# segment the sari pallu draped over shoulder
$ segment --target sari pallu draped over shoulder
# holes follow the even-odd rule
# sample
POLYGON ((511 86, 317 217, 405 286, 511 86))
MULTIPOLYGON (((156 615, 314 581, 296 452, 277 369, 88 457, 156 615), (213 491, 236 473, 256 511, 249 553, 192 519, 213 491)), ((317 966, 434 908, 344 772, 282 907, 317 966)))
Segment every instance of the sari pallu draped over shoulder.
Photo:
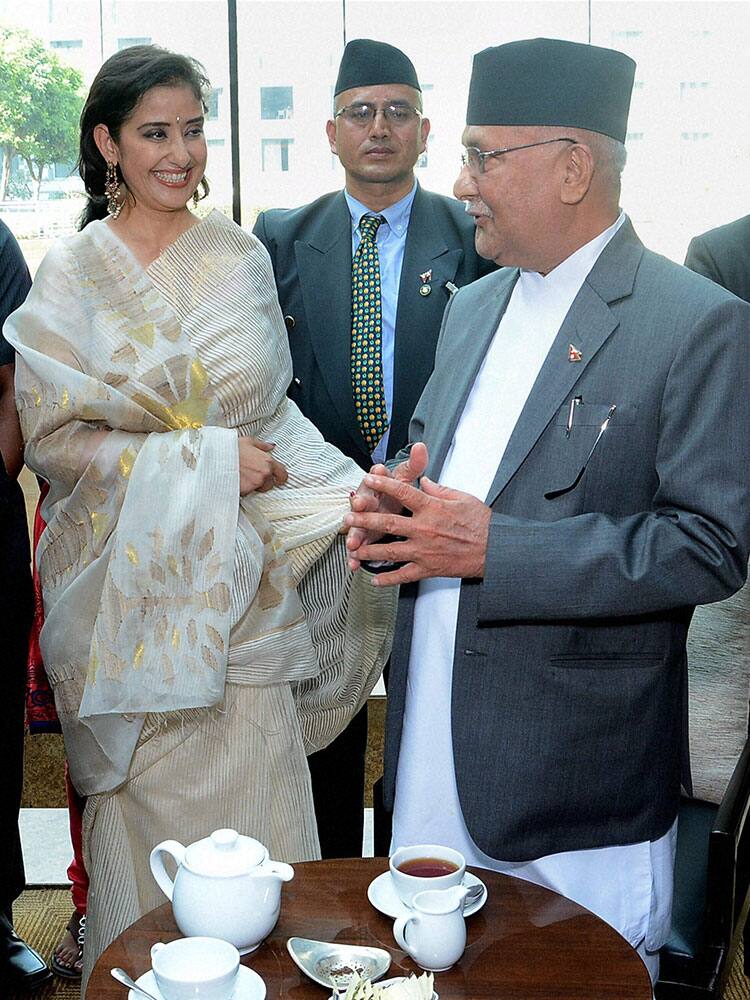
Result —
POLYGON ((30 297, 5 330, 18 355, 16 387, 28 465, 51 485, 42 511, 48 525, 38 546, 37 562, 44 592, 45 624, 39 639, 66 738, 74 784, 83 795, 109 790, 124 781, 146 714, 220 706, 228 670, 233 681, 252 685, 293 683, 307 751, 323 746, 338 733, 366 698, 387 656, 396 595, 370 586, 365 576, 348 573, 339 525, 361 470, 326 443, 284 394, 292 374, 288 346, 266 252, 258 241, 215 212, 191 228, 144 270, 104 221, 56 244, 41 265, 30 297), (274 456, 290 470, 287 485, 239 498, 238 433, 277 443, 274 456))

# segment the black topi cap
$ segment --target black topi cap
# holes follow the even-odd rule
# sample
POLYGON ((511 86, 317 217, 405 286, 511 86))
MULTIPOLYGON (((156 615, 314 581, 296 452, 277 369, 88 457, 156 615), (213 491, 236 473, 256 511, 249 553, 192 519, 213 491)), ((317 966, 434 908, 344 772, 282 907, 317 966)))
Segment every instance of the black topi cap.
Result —
POLYGON ((467 112, 467 125, 529 125, 587 129, 624 142, 636 63, 624 53, 612 49, 554 39, 538 38, 509 43, 485 49, 474 56, 467 112))
POLYGON ((399 49, 389 44, 369 39, 353 39, 347 44, 343 53, 335 86, 334 96, 349 89, 383 84, 404 84, 421 91, 416 72, 411 60, 399 49))

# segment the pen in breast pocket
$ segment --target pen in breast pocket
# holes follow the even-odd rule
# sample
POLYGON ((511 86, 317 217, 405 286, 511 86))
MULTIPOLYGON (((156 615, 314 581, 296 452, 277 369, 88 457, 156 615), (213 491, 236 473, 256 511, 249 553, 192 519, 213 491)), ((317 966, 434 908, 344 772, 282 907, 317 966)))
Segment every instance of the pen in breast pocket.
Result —
POLYGON ((582 404, 583 401, 582 396, 576 396, 571 398, 568 413, 566 424, 566 438, 570 436, 573 424, 575 411, 576 407, 582 404))

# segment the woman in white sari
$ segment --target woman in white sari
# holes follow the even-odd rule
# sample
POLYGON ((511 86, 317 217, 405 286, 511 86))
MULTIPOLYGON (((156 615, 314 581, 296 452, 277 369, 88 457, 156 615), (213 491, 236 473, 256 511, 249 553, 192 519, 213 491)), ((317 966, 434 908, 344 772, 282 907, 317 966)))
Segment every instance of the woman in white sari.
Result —
POLYGON ((203 121, 206 80, 195 62, 149 45, 121 51, 104 64, 91 88, 81 119, 81 171, 90 198, 80 234, 60 241, 44 259, 27 302, 5 328, 17 352, 17 397, 29 466, 51 484, 43 510, 47 526, 37 551, 46 615, 40 643, 63 727, 72 780, 86 800, 83 849, 90 878, 84 980, 102 949, 127 925, 161 900, 148 868, 149 849, 166 836, 189 842, 227 825, 262 840, 275 856, 292 862, 319 856, 305 753, 329 743, 364 702, 388 653, 394 596, 348 571, 340 522, 362 474, 325 441, 285 395, 292 368, 270 266, 263 245, 215 211, 200 222, 186 207, 203 181, 206 154, 203 121))

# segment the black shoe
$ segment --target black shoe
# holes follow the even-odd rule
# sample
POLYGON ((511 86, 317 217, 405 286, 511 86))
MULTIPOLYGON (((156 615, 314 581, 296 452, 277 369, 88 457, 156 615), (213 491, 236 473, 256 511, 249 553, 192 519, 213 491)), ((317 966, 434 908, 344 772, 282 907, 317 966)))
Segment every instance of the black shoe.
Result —
POLYGON ((12 924, 4 914, 0 913, 0 982, 3 986, 23 991, 32 991, 50 979, 52 974, 40 955, 23 941, 16 933, 12 924))

